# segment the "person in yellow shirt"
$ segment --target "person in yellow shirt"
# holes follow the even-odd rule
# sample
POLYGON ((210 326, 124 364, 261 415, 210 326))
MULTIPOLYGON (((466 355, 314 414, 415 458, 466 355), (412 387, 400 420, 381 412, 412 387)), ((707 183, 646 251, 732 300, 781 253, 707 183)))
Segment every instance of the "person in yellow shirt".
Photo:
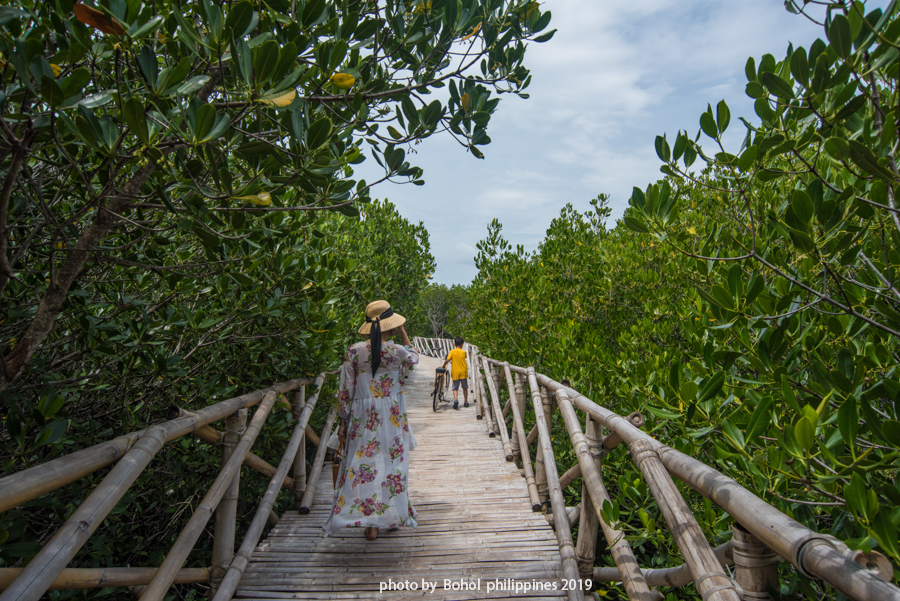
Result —
POLYGON ((466 353, 463 349, 464 340, 460 337, 456 337, 454 341, 456 347, 449 352, 442 367, 445 368, 448 362, 452 363, 451 369, 452 387, 454 399, 453 409, 458 409, 458 390, 461 386, 463 390, 464 400, 464 407, 469 407, 468 399, 467 368, 467 358, 466 353))

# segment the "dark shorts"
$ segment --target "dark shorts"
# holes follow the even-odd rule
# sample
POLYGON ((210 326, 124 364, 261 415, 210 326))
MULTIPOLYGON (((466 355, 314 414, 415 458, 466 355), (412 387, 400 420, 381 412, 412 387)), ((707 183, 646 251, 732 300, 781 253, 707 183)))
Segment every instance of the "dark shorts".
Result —
POLYGON ((468 386, 466 378, 459 379, 453 380, 452 385, 452 390, 457 391, 461 386, 464 390, 468 390, 468 386))

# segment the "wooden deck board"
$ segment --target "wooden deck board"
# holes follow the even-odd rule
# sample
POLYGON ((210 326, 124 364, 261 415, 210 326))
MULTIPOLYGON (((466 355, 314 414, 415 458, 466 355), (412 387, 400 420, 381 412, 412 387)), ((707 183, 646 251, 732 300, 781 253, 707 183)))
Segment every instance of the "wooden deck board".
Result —
POLYGON ((557 538, 544 517, 532 511, 524 480, 513 463, 506 462, 500 440, 487 437, 484 422, 476 420, 474 407, 454 411, 448 402, 433 412, 429 395, 434 368, 441 364, 438 360, 424 356, 406 386, 410 423, 419 444, 410 459, 410 498, 418 513, 419 528, 381 532, 375 541, 365 540, 363 529, 349 529, 337 536, 324 538, 321 528, 331 508, 331 469, 327 465, 318 487, 314 506, 308 516, 289 511, 257 547, 234 598, 259 601, 290 599, 428 599, 432 601, 461 601, 473 599, 558 599, 566 597, 559 583, 561 575, 557 538), (508 579, 544 588, 556 583, 557 590, 532 590, 526 593, 500 589, 488 592, 488 582, 505 585, 508 579), (380 591, 381 582, 416 582, 420 589, 380 591), (435 591, 422 592, 422 582, 436 583, 435 591), (468 584, 476 590, 458 590, 460 581, 468 584), (444 589, 444 579, 451 581, 451 588, 444 589))

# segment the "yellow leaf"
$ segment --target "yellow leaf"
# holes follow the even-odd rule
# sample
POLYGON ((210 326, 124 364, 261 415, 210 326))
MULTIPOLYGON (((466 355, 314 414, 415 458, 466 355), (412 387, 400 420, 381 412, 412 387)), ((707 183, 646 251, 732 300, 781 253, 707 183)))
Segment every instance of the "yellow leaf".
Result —
POLYGON ((59 77, 62 71, 62 69, 59 65, 51 63, 50 65, 55 77, 59 77))
POLYGON ((60 241, 60 242, 57 243, 57 248, 59 249, 63 249, 64 247, 64 243, 60 241))
POLYGON ((289 91, 276 95, 264 96, 256 101, 266 105, 282 108, 291 104, 297 95, 296 90, 289 90, 289 91))
POLYGON ((232 197, 238 200, 243 200, 251 203, 256 205, 265 206, 269 206, 271 203, 271 197, 269 193, 265 192, 259 194, 235 197, 232 197))
POLYGON ((469 34, 460 39, 462 40, 460 41, 465 41, 471 38, 476 35, 479 31, 481 27, 481 23, 478 23, 469 34))
POLYGON ((234 381, 229 377, 227 377, 228 382, 232 385, 234 385, 234 381))
POLYGON ((306 283, 301 289, 301 291, 306 290, 313 286, 313 283, 311 282, 306 283))
POLYGON ((327 329, 323 330, 319 330, 311 329, 310 331, 318 333, 324 333, 330 331, 327 329))
POLYGON ((353 75, 346 73, 334 73, 328 80, 337 88, 343 90, 349 90, 355 83, 355 79, 353 75))
POLYGON ((687 230, 690 234, 695 235, 696 235, 696 229, 693 227, 689 227, 687 230))
POLYGON ((469 98, 469 94, 468 93, 464 93, 461 98, 461 104, 463 111, 467 113, 468 111, 469 98))

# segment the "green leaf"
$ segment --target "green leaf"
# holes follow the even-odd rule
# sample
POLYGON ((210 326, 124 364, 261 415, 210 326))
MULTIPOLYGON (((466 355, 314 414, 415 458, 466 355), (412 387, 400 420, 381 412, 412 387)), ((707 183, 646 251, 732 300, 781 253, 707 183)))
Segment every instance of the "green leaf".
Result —
POLYGON ((882 424, 882 430, 883 438, 887 443, 896 448, 900 449, 900 421, 887 419, 882 424))
POLYGON ((730 122, 730 111, 724 100, 722 100, 717 104, 716 122, 719 133, 724 133, 730 122))
POLYGON ((671 157, 670 147, 664 136, 656 136, 655 142, 656 150, 658 156, 663 162, 668 163, 671 157))
POLYGON ((827 35, 832 47, 840 58, 846 59, 852 54, 852 41, 850 24, 847 18, 842 14, 838 14, 833 17, 831 25, 828 29, 827 35))
POLYGON ((859 416, 857 404, 857 400, 851 396, 843 402, 839 409, 837 419, 838 428, 842 435, 845 443, 852 448, 855 444, 855 441, 859 425, 859 416))
POLYGON ((623 223, 628 229, 637 233, 645 234, 650 232, 650 230, 643 221, 636 218, 630 217, 623 217, 623 223))
POLYGON ((745 150, 741 155, 738 162, 738 169, 744 172, 750 171, 755 164, 758 153, 758 148, 756 145, 752 145, 745 149, 745 150))
POLYGON ((149 146, 151 141, 143 105, 137 96, 132 96, 125 104, 123 108, 123 114, 125 122, 131 131, 140 138, 145 145, 149 146))
POLYGON ((784 99, 794 99, 794 94, 793 89, 789 83, 777 75, 771 72, 763 72, 760 77, 763 84, 769 92, 778 97, 784 99))
POLYGON ((791 203, 791 207, 796 217, 803 223, 808 223, 813 219, 815 208, 813 201, 805 191, 798 190, 793 193, 791 203))
POLYGON ((681 414, 672 412, 667 410, 648 405, 644 408, 653 415, 661 419, 672 420, 680 418, 681 414))
POLYGON ((799 47, 791 54, 790 65, 791 73, 795 80, 805 87, 808 87, 810 71, 806 51, 803 47, 799 47))
POLYGON ((61 105, 66 100, 66 96, 63 92, 58 83, 52 78, 44 75, 41 80, 41 95, 44 99, 51 107, 55 108, 61 105))
POLYGON ((719 393, 723 387, 725 379, 725 375, 724 371, 719 371, 708 378, 704 380, 701 386, 698 399, 698 403, 702 403, 711 399, 719 393))
POLYGON ((718 136, 718 129, 712 114, 711 111, 703 113, 700 117, 700 125, 703 132, 711 138, 716 139, 718 136))
POLYGON ((850 482, 844 486, 844 497, 849 509, 858 515, 865 518, 867 515, 867 499, 866 486, 865 482, 858 472, 854 472, 851 477, 850 482))
POLYGON ((253 66, 254 68, 254 85, 255 89, 262 89, 264 85, 274 74, 280 58, 280 54, 278 42, 274 40, 268 40, 259 47, 254 54, 253 66))
POLYGON ((330 121, 326 116, 312 123, 307 132, 307 147, 310 149, 317 149, 327 142, 331 135, 332 129, 332 125, 330 121))
POLYGON ((890 514, 885 508, 878 512, 873 522, 869 533, 878 541, 879 546, 883 548, 887 554, 897 557, 900 552, 900 547, 898 547, 898 536, 897 527, 890 518, 890 514))
POLYGON ((727 419, 723 420, 721 425, 723 433, 732 445, 741 450, 744 450, 745 446, 744 434, 731 422, 727 419))
POLYGON ((837 137, 830 137, 824 144, 824 149, 826 153, 834 159, 840 161, 848 159, 850 155, 849 145, 845 139, 837 137))
POLYGON ((149 46, 144 46, 139 54, 138 61, 142 72, 148 83, 151 88, 156 88, 159 74, 159 67, 156 55, 149 46))
POLYGON ((66 433, 69 424, 69 420, 56 420, 49 423, 39 434, 35 441, 33 448, 35 448, 49 444, 50 444, 58 440, 66 433))
POLYGON ((770 397, 766 395, 757 405, 750 419, 746 432, 746 439, 748 444, 754 443, 757 437, 761 435, 767 431, 771 422, 771 411, 774 405, 774 400, 770 397))
POLYGON ((812 448, 815 442, 815 427, 808 417, 805 416, 798 420, 794 430, 795 435, 798 442, 804 451, 808 453, 812 448))

